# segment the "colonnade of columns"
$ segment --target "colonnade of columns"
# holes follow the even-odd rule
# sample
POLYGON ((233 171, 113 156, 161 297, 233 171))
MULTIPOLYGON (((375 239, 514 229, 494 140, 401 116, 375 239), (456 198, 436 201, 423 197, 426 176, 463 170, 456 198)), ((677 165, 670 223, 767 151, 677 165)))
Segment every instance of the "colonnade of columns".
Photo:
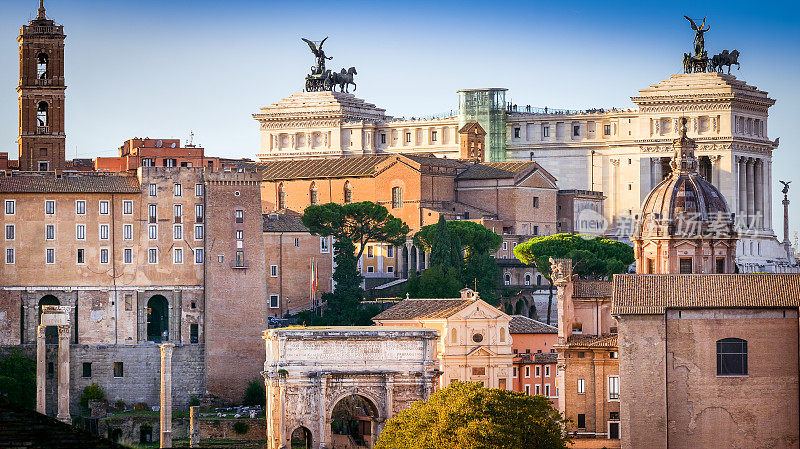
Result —
POLYGON ((736 159, 738 174, 738 202, 737 213, 744 221, 744 225, 749 228, 762 229, 771 227, 769 208, 769 189, 765 189, 765 180, 770 180, 769 173, 764 173, 770 169, 762 158, 740 156, 736 159))
MULTIPOLYGON (((70 399, 70 341, 71 329, 70 325, 58 325, 58 351, 57 355, 58 361, 57 369, 58 375, 57 402, 57 419, 66 423, 72 423, 69 409, 70 399)), ((47 325, 38 325, 37 330, 37 378, 36 409, 38 413, 46 414, 46 344, 45 337, 47 325)))

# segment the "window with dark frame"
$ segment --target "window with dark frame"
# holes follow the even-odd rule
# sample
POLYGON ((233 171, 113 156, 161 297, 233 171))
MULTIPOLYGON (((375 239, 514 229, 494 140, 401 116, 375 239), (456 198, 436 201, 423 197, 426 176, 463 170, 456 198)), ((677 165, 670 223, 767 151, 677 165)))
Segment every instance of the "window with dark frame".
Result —
POLYGON ((120 378, 124 377, 124 373, 123 362, 114 362, 113 369, 115 378, 120 378))
POLYGON ((199 341, 199 325, 195 323, 191 324, 190 325, 190 343, 198 343, 199 341))
POLYGON ((585 429, 586 427, 586 418, 585 414, 578 414, 577 417, 577 427, 580 429, 585 429))
POLYGON ((83 362, 82 365, 82 377, 85 378, 90 378, 92 377, 91 362, 83 362))
POLYGON ((690 258, 681 258, 679 262, 679 269, 680 274, 691 274, 692 272, 692 259, 690 258))
POLYGON ((243 223, 244 219, 243 218, 243 210, 236 210, 235 213, 235 222, 238 223, 243 223))
POLYGON ((726 338, 717 341, 717 376, 744 376, 748 375, 747 355, 747 341, 739 338, 726 338))

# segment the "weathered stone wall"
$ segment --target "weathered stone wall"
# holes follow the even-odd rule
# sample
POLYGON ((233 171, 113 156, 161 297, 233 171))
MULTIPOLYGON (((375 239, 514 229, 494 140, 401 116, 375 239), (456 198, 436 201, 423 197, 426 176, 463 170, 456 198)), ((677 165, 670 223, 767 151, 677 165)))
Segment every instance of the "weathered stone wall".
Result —
MULTIPOLYGON (((81 411, 79 403, 84 388, 92 383, 96 383, 104 388, 107 400, 111 403, 121 399, 128 404, 143 402, 152 407, 160 404, 160 348, 154 344, 102 346, 70 345, 70 413, 77 416, 81 411), (123 362, 123 378, 114 378, 114 362, 123 362), (82 377, 84 362, 91 363, 91 377, 82 377)), ((178 410, 188 409, 188 405, 191 395, 202 396, 205 391, 204 358, 203 344, 176 346, 173 353, 173 407, 178 410)), ((47 345, 46 360, 54 364, 54 376, 47 379, 47 393, 46 400, 48 414, 56 412, 57 394, 57 345, 47 345)), ((28 357, 35 361, 36 344, 28 344, 13 346, 0 346, 0 359, 15 349, 19 349, 28 357)))

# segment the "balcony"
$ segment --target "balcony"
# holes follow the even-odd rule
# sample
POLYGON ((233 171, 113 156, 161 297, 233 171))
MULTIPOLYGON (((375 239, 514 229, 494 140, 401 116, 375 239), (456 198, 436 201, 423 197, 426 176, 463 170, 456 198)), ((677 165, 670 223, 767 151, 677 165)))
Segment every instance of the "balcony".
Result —
POLYGON ((234 261, 230 263, 230 267, 234 269, 245 269, 249 268, 249 262, 245 261, 234 261))
POLYGON ((50 134, 50 131, 49 126, 37 126, 36 130, 36 134, 39 135, 43 135, 50 134))
POLYGON ((63 26, 42 26, 37 25, 33 26, 24 26, 23 34, 63 34, 63 26))
POLYGON ((35 84, 38 86, 52 86, 53 84, 53 80, 51 79, 42 79, 38 78, 35 80, 35 84))

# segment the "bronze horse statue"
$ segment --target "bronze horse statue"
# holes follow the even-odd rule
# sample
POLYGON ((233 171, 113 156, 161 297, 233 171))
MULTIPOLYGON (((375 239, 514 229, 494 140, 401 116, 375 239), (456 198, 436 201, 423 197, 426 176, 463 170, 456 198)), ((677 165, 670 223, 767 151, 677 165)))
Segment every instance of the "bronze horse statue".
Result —
POLYGON ((723 50, 722 53, 718 54, 713 57, 711 61, 712 69, 720 73, 723 71, 723 66, 728 66, 728 74, 730 74, 731 66, 735 64, 738 70, 740 69, 740 65, 738 62, 738 58, 739 54, 738 50, 734 50, 729 53, 728 50, 723 50))
POLYGON ((357 86, 354 80, 354 75, 358 75, 355 67, 351 67, 347 70, 343 69, 339 73, 335 72, 331 72, 328 79, 326 80, 326 84, 329 84, 335 91, 335 87, 337 84, 340 88, 340 92, 349 92, 348 85, 351 84, 354 86, 354 91, 356 90, 357 86))

